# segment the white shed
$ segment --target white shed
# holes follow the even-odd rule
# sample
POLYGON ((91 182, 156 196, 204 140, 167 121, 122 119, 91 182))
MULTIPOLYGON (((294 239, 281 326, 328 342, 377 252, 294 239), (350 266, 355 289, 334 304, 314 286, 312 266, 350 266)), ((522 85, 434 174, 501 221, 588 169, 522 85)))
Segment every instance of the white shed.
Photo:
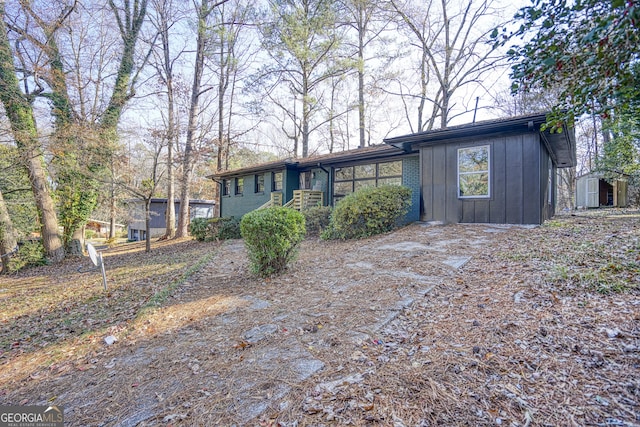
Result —
POLYGON ((618 179, 611 183, 607 182, 601 173, 588 173, 577 178, 576 187, 576 207, 581 208, 596 208, 601 206, 626 207, 628 202, 627 193, 627 179, 618 179))

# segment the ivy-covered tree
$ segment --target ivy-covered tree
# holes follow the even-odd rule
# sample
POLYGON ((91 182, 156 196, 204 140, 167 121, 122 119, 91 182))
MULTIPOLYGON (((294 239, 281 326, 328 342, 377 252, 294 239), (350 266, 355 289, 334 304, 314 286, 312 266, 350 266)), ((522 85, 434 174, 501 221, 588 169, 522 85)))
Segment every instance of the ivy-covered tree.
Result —
POLYGON ((520 9, 515 18, 521 25, 513 34, 507 35, 504 29, 502 42, 519 38, 523 41, 514 45, 507 53, 513 62, 512 75, 514 92, 525 92, 536 89, 562 88, 552 119, 556 124, 561 120, 571 121, 585 113, 596 114, 606 119, 632 108, 637 108, 640 92, 634 67, 640 57, 640 4, 632 0, 562 0, 556 1, 534 0, 532 5, 520 9))
POLYGON ((65 256, 64 248, 58 233, 58 222, 54 203, 49 186, 47 173, 44 163, 43 148, 38 138, 38 132, 31 102, 33 98, 22 92, 14 63, 14 56, 11 47, 4 19, 5 15, 4 1, 0 5, 0 100, 4 106, 7 117, 10 123, 14 139, 28 173, 32 191, 34 195, 41 225, 42 242, 46 257, 52 262, 60 262, 65 256))

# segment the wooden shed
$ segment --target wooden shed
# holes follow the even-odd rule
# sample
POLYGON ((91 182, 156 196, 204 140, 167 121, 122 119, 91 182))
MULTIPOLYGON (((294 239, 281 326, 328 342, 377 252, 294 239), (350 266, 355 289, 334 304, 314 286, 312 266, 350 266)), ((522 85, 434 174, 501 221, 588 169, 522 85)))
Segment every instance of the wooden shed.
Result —
POLYGON ((385 143, 410 152, 418 149, 420 158, 421 203, 421 220, 448 223, 487 223, 540 224, 554 215, 556 200, 556 169, 576 166, 575 138, 573 129, 564 125, 561 132, 542 131, 541 127, 546 121, 546 113, 504 119, 487 121, 385 139, 385 143))
POLYGON ((603 173, 593 172, 578 177, 576 181, 576 208, 597 208, 602 206, 619 207, 626 207, 628 203, 628 184, 627 180, 623 178, 617 179, 612 182, 605 180, 603 173))

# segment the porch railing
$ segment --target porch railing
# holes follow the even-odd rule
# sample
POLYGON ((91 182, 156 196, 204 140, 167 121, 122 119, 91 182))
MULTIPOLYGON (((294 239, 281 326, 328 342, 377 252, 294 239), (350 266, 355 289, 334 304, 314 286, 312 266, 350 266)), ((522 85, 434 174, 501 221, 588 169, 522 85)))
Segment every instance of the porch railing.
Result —
POLYGON ((293 198, 283 205, 283 197, 281 192, 271 192, 271 199, 257 209, 264 209, 275 206, 281 206, 295 209, 299 211, 318 206, 322 206, 324 203, 324 194, 322 191, 308 190, 293 190, 293 198))

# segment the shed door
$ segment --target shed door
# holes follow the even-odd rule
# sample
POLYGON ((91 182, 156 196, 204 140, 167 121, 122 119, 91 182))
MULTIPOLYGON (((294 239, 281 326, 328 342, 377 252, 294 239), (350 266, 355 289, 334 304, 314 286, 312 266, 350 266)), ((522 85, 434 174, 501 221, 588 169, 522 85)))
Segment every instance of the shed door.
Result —
POLYGON ((617 180, 616 183, 616 199, 615 207, 626 207, 628 202, 627 199, 627 181, 623 180, 617 180))
POLYGON ((599 207, 599 178, 588 178, 586 181, 586 207, 590 208, 591 207, 599 207))

